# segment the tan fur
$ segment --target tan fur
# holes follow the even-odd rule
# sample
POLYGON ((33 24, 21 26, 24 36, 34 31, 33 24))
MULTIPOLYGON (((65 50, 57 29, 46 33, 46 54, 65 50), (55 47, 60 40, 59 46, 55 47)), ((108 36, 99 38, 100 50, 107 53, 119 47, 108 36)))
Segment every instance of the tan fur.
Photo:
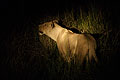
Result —
POLYGON ((78 34, 74 33, 71 31, 61 27, 61 26, 54 22, 54 27, 52 28, 51 24, 53 24, 53 22, 48 22, 46 23, 45 23, 39 26, 39 30, 43 32, 45 34, 50 37, 57 42, 57 45, 60 53, 63 57, 65 61, 70 62, 71 60, 75 60, 75 61, 80 63, 82 64, 84 60, 85 59, 90 62, 91 62, 93 58, 97 63, 97 58, 95 52, 96 46, 96 42, 94 38, 89 34, 78 34))

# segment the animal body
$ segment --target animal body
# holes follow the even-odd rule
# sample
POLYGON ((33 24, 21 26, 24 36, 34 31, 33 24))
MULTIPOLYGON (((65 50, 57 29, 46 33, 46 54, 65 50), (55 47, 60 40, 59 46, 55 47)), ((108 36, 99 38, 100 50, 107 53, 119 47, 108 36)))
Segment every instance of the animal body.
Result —
POLYGON ((43 24, 39 25, 39 34, 41 34, 41 33, 46 35, 51 38, 55 41, 56 41, 57 45, 58 48, 60 53, 64 59, 65 61, 70 62, 72 60, 76 60, 74 61, 82 64, 84 61, 85 59, 87 62, 91 62, 94 58, 94 62, 95 60, 97 63, 97 59, 95 51, 96 47, 96 40, 89 34, 80 34, 74 33, 70 30, 68 30, 64 28, 59 25, 58 26, 58 22, 56 19, 55 21, 47 22, 43 24))

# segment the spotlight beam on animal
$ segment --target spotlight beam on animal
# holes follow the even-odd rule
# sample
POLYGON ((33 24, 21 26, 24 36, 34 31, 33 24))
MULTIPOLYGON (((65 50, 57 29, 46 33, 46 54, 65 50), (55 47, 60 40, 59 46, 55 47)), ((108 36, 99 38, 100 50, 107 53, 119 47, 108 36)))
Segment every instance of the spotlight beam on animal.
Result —
POLYGON ((44 24, 39 25, 39 33, 40 35, 44 34, 46 35, 55 41, 56 41, 57 45, 58 48, 60 53, 64 59, 65 61, 70 62, 71 60, 75 60, 74 61, 82 64, 84 61, 85 59, 86 61, 87 62, 91 62, 93 59, 96 63, 97 61, 97 59, 95 51, 96 47, 96 40, 89 34, 80 34, 74 33, 70 30, 66 30, 68 29, 61 27, 62 26, 58 25, 58 21, 56 20, 52 20, 54 21, 44 23, 44 24))

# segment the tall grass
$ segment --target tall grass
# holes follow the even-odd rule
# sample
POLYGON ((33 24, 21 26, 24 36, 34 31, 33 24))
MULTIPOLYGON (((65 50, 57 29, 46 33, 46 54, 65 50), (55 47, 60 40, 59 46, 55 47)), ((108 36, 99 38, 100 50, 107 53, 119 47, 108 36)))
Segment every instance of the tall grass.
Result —
POLYGON ((108 29, 108 25, 105 21, 105 17, 104 19, 105 16, 103 12, 101 11, 103 10, 98 10, 93 7, 92 7, 87 10, 89 11, 85 11, 80 8, 80 9, 76 11, 73 9, 69 11, 70 10, 66 10, 61 16, 59 14, 59 19, 63 21, 63 24, 67 26, 68 27, 73 27, 79 29, 77 30, 81 30, 81 29, 85 31, 87 33, 95 34, 97 33, 101 34, 102 32, 107 30, 108 29))

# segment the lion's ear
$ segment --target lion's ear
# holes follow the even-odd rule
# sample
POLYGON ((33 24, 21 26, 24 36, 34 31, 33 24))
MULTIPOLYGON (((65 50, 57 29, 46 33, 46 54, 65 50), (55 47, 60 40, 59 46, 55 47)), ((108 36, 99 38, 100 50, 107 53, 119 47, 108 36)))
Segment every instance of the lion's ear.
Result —
POLYGON ((54 23, 58 23, 58 20, 53 20, 52 22, 54 23))

